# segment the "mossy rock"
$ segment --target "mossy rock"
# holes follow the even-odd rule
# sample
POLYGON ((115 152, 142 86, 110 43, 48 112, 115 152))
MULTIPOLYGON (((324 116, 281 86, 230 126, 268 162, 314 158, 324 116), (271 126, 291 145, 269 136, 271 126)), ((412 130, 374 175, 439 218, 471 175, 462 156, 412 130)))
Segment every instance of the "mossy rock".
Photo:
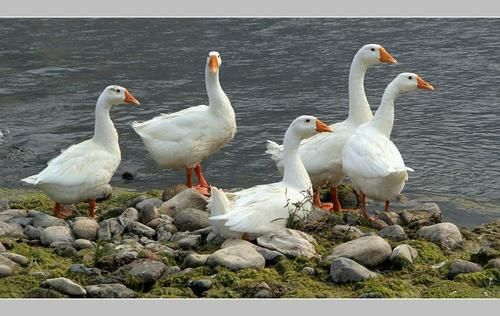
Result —
POLYGON ((413 247, 418 251, 418 255, 415 259, 415 264, 435 264, 446 260, 447 259, 443 252, 439 246, 431 242, 420 240, 411 240, 403 242, 413 247))
POLYGON ((490 296, 485 293, 484 289, 472 287, 471 285, 465 283, 452 281, 448 280, 439 280, 430 285, 422 290, 421 297, 424 298, 486 298, 490 296))
POLYGON ((378 278, 368 279, 358 283, 355 288, 358 295, 369 294, 373 295, 375 292, 379 295, 384 298, 409 298, 418 297, 419 293, 411 283, 409 280, 400 279, 386 278, 382 276, 378 278))
POLYGON ((455 281, 468 283, 469 285, 479 287, 500 287, 500 269, 488 269, 479 272, 467 273, 460 274, 455 277, 455 281))

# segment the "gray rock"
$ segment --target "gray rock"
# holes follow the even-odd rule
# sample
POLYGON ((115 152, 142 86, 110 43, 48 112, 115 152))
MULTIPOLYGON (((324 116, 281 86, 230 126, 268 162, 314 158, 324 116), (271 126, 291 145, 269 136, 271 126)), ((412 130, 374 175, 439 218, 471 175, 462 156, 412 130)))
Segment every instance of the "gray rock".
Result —
POLYGON ((76 255, 77 254, 77 250, 73 247, 71 246, 67 246, 69 247, 64 248, 59 251, 56 251, 57 254, 63 257, 72 257, 76 255))
POLYGON ((0 278, 8 277, 9 276, 13 275, 13 269, 9 266, 2 264, 0 264, 0 278))
POLYGON ((398 263, 402 263, 402 260, 413 264, 414 259, 418 256, 418 251, 414 248, 406 244, 402 244, 393 249, 393 250, 389 259, 393 262, 398 263))
POLYGON ((50 288, 69 295, 74 296, 83 296, 87 293, 85 289, 80 285, 69 279, 61 277, 62 278, 58 278, 48 279, 42 282, 41 286, 46 288, 50 288))
POLYGON ((387 227, 379 231, 378 235, 383 238, 387 238, 392 239, 396 241, 408 240, 408 237, 405 232, 403 228, 399 225, 395 224, 387 227))
POLYGON ((99 225, 99 227, 97 235, 98 240, 105 241, 111 241, 112 239, 112 235, 110 229, 110 225, 109 223, 110 219, 105 219, 107 220, 103 220, 99 225))
POLYGON ((483 270, 483 268, 479 265, 475 263, 467 261, 465 260, 457 259, 450 263, 449 269, 448 276, 451 279, 455 278, 458 274, 477 272, 479 272, 483 270))
POLYGON ((85 239, 78 239, 74 241, 72 245, 75 249, 79 250, 83 249, 94 248, 94 244, 89 240, 85 239))
POLYGON ((343 219, 346 224, 350 226, 359 225, 361 222, 360 217, 359 217, 355 215, 350 212, 346 212, 344 213, 344 217, 343 219))
POLYGON ((315 242, 313 237, 303 232, 286 228, 277 231, 266 234, 257 238, 257 243, 262 247, 278 251, 287 256, 295 257, 300 256, 304 256, 308 258, 312 258, 318 256, 312 243, 315 242))
POLYGON ((304 267, 301 271, 302 274, 310 276, 314 276, 316 274, 316 270, 312 267, 306 267, 308 266, 304 267))
POLYGON ((391 211, 387 211, 389 212, 383 212, 377 216, 381 220, 382 220, 389 225, 393 225, 400 224, 401 221, 398 213, 391 211))
POLYGON ((343 225, 335 225, 332 230, 335 235, 340 237, 344 239, 351 240, 356 239, 362 236, 363 236, 363 232, 356 227, 355 226, 343 225))
MULTIPOLYGON (((18 218, 22 218, 27 216, 28 214, 26 210, 18 209, 6 209, 8 210, 4 210, 0 211, 0 222, 7 222, 13 219, 18 218)), ((0 208, 1 210, 1 206, 0 204, 0 208)))
POLYGON ((8 221, 9 224, 17 224, 22 226, 23 227, 28 226, 26 225, 31 225, 33 222, 33 218, 29 217, 15 217, 17 218, 13 218, 8 221))
MULTIPOLYGON (((167 276, 179 273, 180 271, 181 273, 181 268, 178 266, 168 266, 165 272, 164 272, 163 276, 167 276)), ((191 269, 193 268, 188 268, 191 269)))
POLYGON ((53 248, 57 250, 62 250, 68 247, 72 247, 72 242, 66 241, 55 241, 48 246, 51 248, 53 248))
POLYGON ((112 239, 116 239, 117 236, 121 236, 124 232, 126 228, 122 225, 120 223, 118 219, 116 218, 113 218, 109 219, 109 230, 112 237, 112 239))
MULTIPOLYGON (((159 213, 156 206, 153 204, 145 204, 147 205, 143 206, 140 212, 139 216, 140 222, 141 222, 145 224, 149 224, 152 220, 159 219, 160 214, 159 213)), ((154 228, 156 227, 151 227, 154 228)))
POLYGON ((278 258, 279 257, 284 257, 284 254, 280 252, 262 247, 259 246, 242 239, 226 239, 222 244, 220 248, 225 248, 233 246, 249 246, 254 248, 257 252, 263 256, 266 261, 266 262, 271 261, 271 262, 278 258))
POLYGON ((212 287, 213 283, 212 279, 208 279, 204 278, 206 279, 191 280, 187 283, 187 287, 191 288, 191 289, 195 295, 200 296, 202 295, 202 293, 208 290, 212 287))
POLYGON ((11 224, 3 222, 0 221, 0 237, 5 237, 20 238, 24 237, 23 229, 21 225, 17 224, 11 224))
POLYGON ((155 218, 147 223, 147 227, 148 226, 154 229, 156 229, 155 230, 164 225, 171 224, 172 224, 173 220, 169 220, 161 218, 155 218))
POLYGON ((10 209, 10 207, 7 199, 0 199, 0 211, 6 210, 10 209))
POLYGON ((14 261, 8 258, 3 256, 4 255, 0 255, 0 265, 8 266, 9 267, 14 270, 15 270, 19 269, 19 265, 14 261))
POLYGON ((72 264, 69 269, 69 271, 76 274, 80 274, 88 276, 97 276, 101 275, 101 273, 100 269, 96 268, 92 268, 86 267, 82 264, 72 264))
POLYGON ((198 247, 201 243, 201 235, 198 235, 190 234, 176 241, 179 246, 180 247, 184 249, 193 249, 198 247))
POLYGON ((306 226, 316 225, 317 224, 328 219, 331 213, 324 210, 320 208, 314 207, 313 207, 311 211, 307 217, 302 223, 306 226))
POLYGON ((140 259, 132 262, 125 266, 121 267, 118 271, 120 273, 125 273, 127 280, 127 284, 131 286, 148 288, 152 286, 161 276, 166 269, 166 265, 162 262, 148 259, 140 259))
POLYGON ((446 250, 453 250, 462 247, 463 243, 462 236, 457 226, 451 223, 440 223, 437 224, 420 228, 417 232, 417 237, 436 243, 442 248, 446 250))
POLYGON ((85 287, 86 291, 87 291, 88 297, 95 298, 135 298, 139 295, 136 292, 119 283, 112 284, 105 284, 89 285, 85 287))
POLYGON ((118 223, 124 227, 127 227, 134 222, 136 222, 139 218, 139 213, 136 208, 129 207, 123 212, 118 217, 118 223))
POLYGON ((485 268, 498 269, 500 269, 500 258, 496 258, 494 259, 490 259, 486 265, 485 268))
POLYGON ((34 288, 30 290, 23 296, 26 298, 67 298, 68 296, 57 291, 51 289, 43 288, 34 288))
POLYGON ((162 205, 163 201, 157 198, 149 198, 144 200, 136 204, 135 208, 140 212, 147 206, 154 206, 154 208, 158 208, 162 205))
POLYGON ((149 196, 145 195, 140 195, 130 200, 125 203, 126 207, 131 207, 135 208, 136 205, 140 202, 149 198, 150 198, 149 196))
POLYGON ((376 218, 374 220, 370 222, 370 226, 376 229, 383 229, 389 226, 388 225, 385 221, 384 221, 380 219, 376 218))
POLYGON ((169 215, 169 216, 173 217, 176 213, 188 208, 192 208, 202 210, 206 209, 207 202, 207 198, 194 189, 188 189, 179 193, 172 198, 162 204, 159 210, 160 213, 169 215))
POLYGON ((372 267, 379 265, 389 258, 392 250, 389 244, 382 238, 378 236, 365 236, 339 245, 334 248, 332 254, 329 258, 335 259, 341 257, 352 259, 365 266, 372 267))
POLYGON ((192 253, 185 257, 183 264, 184 267, 190 267, 194 268, 202 266, 204 266, 209 256, 208 254, 202 254, 192 253))
POLYGON ((146 225, 139 222, 132 222, 127 228, 129 231, 140 236, 145 236, 149 238, 153 238, 155 236, 156 232, 155 230, 151 228, 146 225))
POLYGON ((87 218, 85 218, 79 217, 81 218, 77 218, 72 228, 74 234, 76 238, 81 239, 92 240, 90 241, 96 240, 98 232, 99 226, 99 225, 95 220, 87 218))
POLYGON ((416 203, 412 205, 408 205, 412 208, 410 209, 404 210, 399 213, 402 224, 407 226, 416 227, 428 226, 433 224, 440 223, 442 219, 442 215, 441 211, 439 207, 436 203, 424 203, 420 204, 416 203))
POLYGON ((165 254, 174 257, 177 251, 159 242, 153 242, 155 243, 150 243, 145 246, 145 248, 155 253, 161 254, 165 254))
POLYGON ((2 252, 0 255, 1 256, 3 256, 11 260, 24 267, 28 265, 29 264, 29 260, 25 256, 18 254, 10 252, 2 252))
POLYGON ((174 216, 174 224, 179 231, 192 231, 204 228, 211 226, 211 224, 209 220, 209 216, 208 212, 196 209, 191 208, 187 208, 177 212, 174 216))
POLYGON ((40 237, 41 242, 43 245, 48 246, 54 242, 61 241, 70 242, 71 244, 74 240, 71 229, 69 227, 65 226, 52 226, 45 228, 40 237))
POLYGON ((7 249, 9 250, 13 249, 15 244, 13 240, 11 239, 3 239, 5 240, 1 240, 2 245, 7 249))
POLYGON ((228 268, 232 270, 237 270, 245 268, 253 268, 260 269, 264 268, 265 264, 265 260, 263 256, 258 253, 253 247, 247 246, 233 246, 225 248, 216 251, 210 255, 207 259, 207 265, 212 267, 219 266, 223 266, 228 268))
POLYGON ((150 239, 147 237, 144 236, 139 239, 139 243, 143 244, 141 245, 146 245, 150 243, 156 242, 155 240, 151 239, 150 239))
POLYGON ((165 188, 163 193, 162 196, 162 200, 165 201, 169 200, 179 193, 190 188, 183 184, 173 184, 175 185, 170 185, 165 188))
POLYGON ((5 251, 6 251, 6 249, 4 245, 0 242, 0 253, 1 253, 5 251))
POLYGON ((157 230, 157 240, 162 242, 166 242, 170 241, 173 236, 172 230, 173 231, 175 232, 176 230, 175 226, 171 225, 165 225, 160 227, 157 230))
POLYGON ((273 298, 274 296, 271 288, 266 282, 262 282, 255 286, 256 293, 252 296, 255 298, 273 298))
POLYGON ((35 227, 45 228, 53 226, 68 226, 68 224, 62 219, 46 214, 47 213, 38 212, 31 210, 28 212, 28 216, 33 217, 33 221, 31 225, 35 227))
POLYGON ((340 283, 355 282, 377 277, 377 273, 371 271, 366 268, 355 261, 347 258, 337 258, 332 261, 330 269, 330 274, 332 281, 336 283, 340 283))

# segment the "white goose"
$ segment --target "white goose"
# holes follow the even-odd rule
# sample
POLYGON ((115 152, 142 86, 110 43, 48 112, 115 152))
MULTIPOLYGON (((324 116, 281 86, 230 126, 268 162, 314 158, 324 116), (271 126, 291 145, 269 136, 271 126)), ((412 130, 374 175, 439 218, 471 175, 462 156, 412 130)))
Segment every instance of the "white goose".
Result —
POLYGON ((200 184, 195 188, 202 193, 208 195, 209 186, 202 173, 201 161, 216 152, 233 138, 236 132, 236 123, 234 111, 228 98, 222 89, 219 80, 219 69, 222 62, 219 52, 210 52, 207 59, 205 74, 205 82, 210 106, 202 105, 193 107, 171 114, 163 114, 143 123, 134 122, 133 127, 136 133, 141 137, 146 148, 156 162, 163 168, 175 169, 186 168, 187 186, 192 188, 192 174, 193 168, 200 184))
POLYGON ((309 137, 319 132, 330 132, 331 128, 313 116, 300 116, 293 121, 285 133, 283 154, 284 174, 281 182, 257 186, 233 193, 226 193, 212 186, 212 193, 207 206, 211 214, 210 220, 215 232, 225 238, 241 237, 242 233, 254 235, 259 235, 285 227, 292 212, 296 211, 294 219, 306 217, 311 209, 312 188, 310 179, 298 153, 298 148, 302 139, 309 137), (304 203, 301 207, 294 207, 295 203, 304 203))
POLYGON ((88 216, 95 217, 95 200, 111 194, 111 187, 108 183, 119 165, 121 160, 121 154, 118 141, 118 135, 109 114, 111 106, 125 103, 140 104, 138 100, 124 88, 116 85, 105 87, 98 99, 95 111, 95 128, 93 138, 71 146, 65 150, 57 157, 49 161, 46 168, 38 174, 20 180, 34 185, 42 190, 55 202, 54 211, 55 215, 62 218, 71 214, 66 210, 60 204, 71 204, 84 201, 89 203, 88 216))
MULTIPOLYGON (((335 133, 319 134, 302 141, 299 151, 300 155, 312 182, 315 191, 314 202, 316 206, 335 211, 340 211, 341 207, 337 193, 337 187, 344 177, 342 166, 342 148, 347 140, 358 126, 370 120, 373 116, 364 91, 364 77, 368 67, 382 63, 398 63, 382 46, 375 44, 366 44, 355 55, 352 62, 349 75, 349 114, 347 120, 329 126, 335 129, 335 133), (325 185, 329 185, 333 203, 332 206, 322 204, 319 197, 319 189, 325 185)), ((267 152, 275 162, 279 171, 283 174, 283 147, 268 140, 267 152)))
POLYGON ((385 201, 385 207, 384 212, 388 210, 390 200, 401 192, 408 178, 408 171, 414 170, 406 166, 399 151, 390 138, 394 120, 394 101, 401 94, 420 89, 435 90, 432 86, 417 75, 412 73, 401 73, 387 87, 383 95, 381 103, 372 120, 360 126, 345 144, 342 155, 344 171, 352 180, 353 186, 360 191, 362 210, 365 217, 371 219, 367 213, 365 203, 365 196, 378 200, 385 201))

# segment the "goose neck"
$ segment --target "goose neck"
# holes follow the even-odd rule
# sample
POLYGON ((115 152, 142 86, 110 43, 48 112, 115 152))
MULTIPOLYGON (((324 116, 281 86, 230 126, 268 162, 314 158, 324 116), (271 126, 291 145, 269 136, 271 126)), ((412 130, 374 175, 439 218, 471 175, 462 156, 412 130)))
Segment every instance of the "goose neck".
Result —
POLYGON ((349 114, 348 119, 358 124, 364 123, 368 121, 373 117, 365 92, 364 86, 364 82, 365 74, 368 68, 365 62, 362 62, 356 55, 351 65, 349 76, 349 114))
POLYGON ((311 182, 308 174, 300 157, 298 149, 300 145, 301 139, 292 129, 288 129, 285 135, 283 143, 283 153, 284 171, 283 182, 288 185, 295 187, 301 190, 307 190, 311 188, 311 182))
POLYGON ((118 135, 115 128, 113 123, 110 117, 110 113, 111 105, 106 102, 100 97, 96 105, 95 114, 95 127, 93 140, 103 145, 108 148, 112 147, 113 148, 118 146, 118 135))
POLYGON ((400 94, 399 90, 395 84, 391 83, 386 89, 383 94, 381 103, 374 116, 372 120, 372 125, 374 126, 383 134, 388 138, 390 138, 394 123, 394 104, 395 100, 398 96, 400 94))

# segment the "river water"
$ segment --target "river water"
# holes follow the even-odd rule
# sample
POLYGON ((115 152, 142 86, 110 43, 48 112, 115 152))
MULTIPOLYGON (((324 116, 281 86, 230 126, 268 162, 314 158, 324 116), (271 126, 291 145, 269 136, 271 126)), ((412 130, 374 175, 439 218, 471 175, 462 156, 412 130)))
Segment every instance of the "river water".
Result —
POLYGON ((220 187, 245 187, 280 180, 272 161, 265 153, 266 138, 281 142, 285 129, 294 118, 303 114, 312 114, 331 124, 346 118, 348 105, 347 81, 351 59, 361 46, 368 43, 380 43, 399 61, 398 65, 382 65, 369 69, 365 79, 366 94, 375 111, 386 85, 400 72, 410 71, 420 74, 437 89, 433 92, 421 91, 401 96, 396 103, 396 118, 392 138, 400 150, 407 165, 415 169, 403 191, 409 198, 437 202, 443 210, 445 219, 468 226, 500 218, 500 75, 500 19, 301 18, 285 19, 266 18, 248 19, 0 19, 0 187, 26 187, 19 179, 39 172, 61 149, 92 136, 95 102, 102 89, 111 83, 127 87, 142 103, 140 107, 116 106, 111 114, 120 136, 122 162, 111 183, 115 186, 139 190, 158 188, 176 182, 184 182, 184 171, 161 170, 150 157, 130 125, 133 120, 147 120, 160 113, 165 113, 208 102, 204 85, 204 70, 207 52, 215 49, 222 54, 221 83, 236 112, 238 133, 235 139, 203 164, 209 182, 220 187), (135 173, 136 179, 130 182, 120 179, 124 171, 135 173))

